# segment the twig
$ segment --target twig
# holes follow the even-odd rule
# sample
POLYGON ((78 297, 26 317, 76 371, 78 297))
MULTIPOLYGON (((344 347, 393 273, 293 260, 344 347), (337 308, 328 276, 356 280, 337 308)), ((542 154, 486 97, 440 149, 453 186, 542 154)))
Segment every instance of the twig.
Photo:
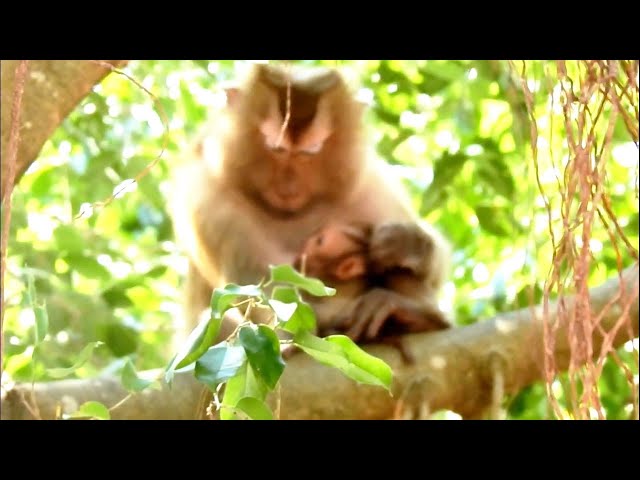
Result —
POLYGON ((98 60, 89 61, 108 69, 112 72, 123 76, 132 82, 146 93, 153 101, 157 108, 164 127, 163 140, 161 150, 157 156, 148 164, 129 182, 127 182, 119 188, 110 196, 102 201, 91 203, 91 209, 82 209, 74 218, 74 220, 84 217, 91 210, 96 207, 102 207, 106 206, 132 185, 138 183, 140 179, 147 175, 152 168, 160 161, 167 147, 169 138, 169 122, 164 108, 158 98, 130 75, 123 71, 106 62, 98 60))
POLYGON ((292 65, 288 64, 287 69, 287 87, 286 108, 286 112, 284 120, 278 137, 276 143, 276 147, 279 147, 284 137, 284 134, 288 126, 290 120, 291 108, 291 78, 290 76, 291 66, 292 65))

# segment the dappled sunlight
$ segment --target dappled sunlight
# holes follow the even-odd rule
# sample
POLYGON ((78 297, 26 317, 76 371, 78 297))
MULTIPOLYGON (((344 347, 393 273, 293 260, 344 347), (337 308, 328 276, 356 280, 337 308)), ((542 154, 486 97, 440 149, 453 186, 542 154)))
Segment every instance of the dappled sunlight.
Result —
POLYGON ((636 338, 632 340, 625 343, 624 346, 625 351, 629 353, 635 352, 637 353, 639 349, 639 342, 638 338, 636 338))
POLYGON ((24 329, 29 327, 34 324, 35 319, 35 315, 32 309, 24 309, 19 312, 18 317, 18 325, 24 329))
MULTIPOLYGON (((423 113, 416 113, 409 111, 403 111, 400 117, 400 125, 410 127, 414 129, 422 129, 426 126, 427 122, 427 115, 423 113)), ((441 143, 441 141, 447 144, 452 140, 443 140, 435 140, 441 143)), ((423 153, 424 149, 422 152, 415 152, 418 153, 423 153)))
POLYGON ((429 418, 431 420, 462 420, 462 416, 450 410, 439 410, 430 415, 429 418))
POLYGON ((443 288, 443 291, 438 303, 439 307, 446 313, 453 314, 455 306, 456 291, 456 287, 454 282, 446 282, 443 288))
MULTIPOLYGON (((352 82, 357 99, 363 103, 370 150, 403 180, 419 218, 432 222, 452 244, 451 266, 437 303, 457 327, 493 319, 499 339, 513 334, 516 324, 499 315, 540 304, 555 260, 562 283, 551 284, 550 299, 569 293, 584 276, 590 287, 617 275, 618 267, 629 265, 638 246, 638 145, 627 129, 637 124, 637 88, 628 87, 613 125, 607 123, 614 109, 609 102, 598 113, 603 90, 581 88, 582 73, 576 62, 567 62, 567 76, 575 80, 559 79, 557 62, 515 62, 404 60, 328 61, 293 62, 335 67, 352 82), (585 148, 592 126, 599 154, 581 157, 568 140, 567 127, 575 129, 573 143, 585 148), (573 268, 583 250, 590 257, 583 272, 573 268), (584 181, 597 169, 602 183, 584 181), (584 212, 597 207, 592 219, 585 221, 584 212), (592 200, 580 202, 580 197, 589 194, 592 200), (622 111, 631 115, 625 124, 622 111)), ((97 340, 105 343, 72 378, 119 371, 128 359, 139 370, 163 367, 175 353, 172 334, 184 327, 182 291, 189 265, 184 252, 198 246, 185 214, 170 220, 170 207, 182 212, 187 198, 172 198, 169 176, 186 158, 183 149, 227 103, 225 90, 256 61, 131 61, 123 70, 150 91, 151 96, 122 75, 107 75, 50 136, 14 191, 7 262, 4 360, 4 377, 23 382, 47 380, 46 368, 71 366, 84 345, 97 340), (46 341, 34 348, 36 321, 27 286, 32 275, 38 303, 46 306, 49 334, 46 341), (184 244, 175 243, 175 232, 181 232, 184 244), (145 172, 163 150, 160 160, 145 172)), ((598 391, 608 418, 628 418, 634 415, 632 394, 626 386, 638 385, 637 337, 616 350, 617 359, 598 360, 598 391)), ((548 393, 543 382, 524 390, 509 409, 508 418, 576 418, 568 375, 560 372, 550 381, 548 393), (553 409, 547 402, 547 395, 558 400, 553 409)), ((201 148, 214 176, 222 171, 220 144, 206 139, 201 148)), ((427 366, 440 372, 451 367, 445 355, 428 355, 427 366)), ((584 407, 584 417, 598 418, 598 406, 584 407)), ((434 414, 437 418, 460 419, 458 414, 445 410, 434 414)), ((38 84, 49 80, 36 69, 29 74, 38 84)), ((32 121, 24 123, 25 131, 33 129, 32 121)), ((219 129, 231 128, 229 123, 220 122, 219 129)))
POLYGON ((635 143, 631 142, 627 142, 617 146, 613 147, 612 152, 612 156, 613 160, 621 166, 625 168, 631 168, 638 165, 639 157, 639 152, 638 147, 635 143))
POLYGON ((356 94, 356 99, 359 101, 368 105, 372 105, 374 101, 374 93, 371 89, 367 88, 360 88, 356 94))
POLYGON ((434 137, 436 144, 440 147, 444 149, 449 149, 453 151, 458 150, 459 146, 459 142, 450 131, 443 130, 436 133, 434 137))
POLYGON ((59 220, 49 212, 45 213, 30 212, 27 216, 27 224, 28 230, 22 230, 20 235, 21 241, 27 241, 36 239, 45 243, 53 239, 53 230, 57 227, 59 220))
POLYGON ((509 334, 518 328, 513 320, 507 320, 499 318, 495 320, 496 332, 503 334, 509 334))
POLYGON ((445 368, 447 364, 446 358, 442 356, 438 355, 434 355, 430 356, 428 361, 429 361, 430 366, 435 369, 440 370, 445 368))
POLYGON ((489 272, 486 266, 482 263, 479 263, 474 266, 472 273, 472 277, 475 282, 480 284, 486 282, 489 278, 489 272))

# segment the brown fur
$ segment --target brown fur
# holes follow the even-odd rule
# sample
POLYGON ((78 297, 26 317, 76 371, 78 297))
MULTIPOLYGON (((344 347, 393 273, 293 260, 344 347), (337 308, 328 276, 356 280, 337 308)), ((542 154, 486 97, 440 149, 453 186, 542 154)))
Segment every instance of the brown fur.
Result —
MULTIPOLYGON (((187 328, 193 328, 201 311, 207 308, 212 290, 227 283, 254 284, 267 276, 269 265, 292 264, 307 238, 320 226, 332 221, 349 223, 359 221, 372 224, 371 251, 377 269, 387 272, 390 281, 383 294, 345 289, 340 296, 323 299, 315 304, 319 326, 331 325, 344 312, 355 312, 363 305, 382 301, 384 296, 405 297, 417 304, 430 303, 444 282, 449 254, 447 244, 437 232, 416 218, 399 182, 393 180, 386 164, 367 153, 361 127, 362 106, 353 99, 345 83, 336 72, 289 69, 258 65, 239 89, 229 91, 229 105, 176 170, 172 203, 172 215, 177 239, 189 258, 186 300, 187 328), (291 85, 291 111, 289 127, 278 144, 279 130, 286 118, 287 81, 291 85), (392 273, 399 266, 410 269, 411 274, 392 273)), ((220 335, 228 335, 234 326, 229 320, 220 335)))
MULTIPOLYGON (((376 266, 371 260, 369 251, 371 238, 372 226, 365 224, 344 224, 330 223, 313 234, 308 238, 293 265, 308 276, 319 278, 325 283, 337 289, 337 295, 344 295, 345 290, 350 298, 364 294, 369 289, 380 287, 387 287, 396 280, 396 274, 375 273, 376 266)), ((404 361, 413 364, 413 358, 402 341, 401 335, 445 329, 451 326, 437 307, 426 309, 415 308, 407 304, 398 304, 389 309, 378 318, 374 315, 367 320, 371 323, 352 326, 351 318, 343 317, 350 325, 343 325, 338 322, 320 329, 320 335, 346 332, 355 342, 384 342, 396 347, 400 352, 404 361), (372 326, 373 321, 378 323, 372 326)), ((406 271, 401 273, 405 281, 411 279, 411 275, 406 271)))

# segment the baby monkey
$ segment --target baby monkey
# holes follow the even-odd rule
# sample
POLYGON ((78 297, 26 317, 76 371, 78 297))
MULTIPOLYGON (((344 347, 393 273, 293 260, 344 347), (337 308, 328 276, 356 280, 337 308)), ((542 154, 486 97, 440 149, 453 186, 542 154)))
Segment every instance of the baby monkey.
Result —
MULTIPOLYGON (((349 223, 332 222, 317 231, 306 240, 300 253, 295 260, 294 267, 307 276, 317 278, 337 290, 336 296, 345 298, 345 302, 337 302, 345 309, 348 305, 347 299, 356 298, 368 290, 391 287, 399 271, 386 272, 381 270, 372 262, 369 252, 370 240, 373 228, 370 224, 353 222, 349 223)), ((350 316, 339 311, 331 313, 332 320, 329 325, 318 324, 318 334, 322 336, 344 332, 356 343, 368 343, 379 342, 391 345, 398 349, 405 363, 414 363, 414 359, 403 343, 400 335, 404 334, 440 330, 451 327, 443 313, 436 307, 434 299, 416 299, 415 304, 410 303, 386 305, 373 315, 350 316)), ((315 307, 322 308, 321 300, 315 307)), ((402 272, 405 277, 408 273, 402 272)))

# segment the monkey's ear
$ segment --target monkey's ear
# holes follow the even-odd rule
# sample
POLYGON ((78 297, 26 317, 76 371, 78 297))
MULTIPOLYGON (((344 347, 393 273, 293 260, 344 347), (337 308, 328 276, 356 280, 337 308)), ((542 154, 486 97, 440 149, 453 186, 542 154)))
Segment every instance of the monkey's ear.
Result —
POLYGON ((333 275, 339 280, 348 280, 366 274, 366 265, 364 256, 360 254, 353 254, 343 259, 337 266, 333 275))
POLYGON ((239 98, 241 94, 240 89, 236 87, 229 87, 224 89, 226 96, 226 103, 227 107, 233 108, 237 105, 239 98))

